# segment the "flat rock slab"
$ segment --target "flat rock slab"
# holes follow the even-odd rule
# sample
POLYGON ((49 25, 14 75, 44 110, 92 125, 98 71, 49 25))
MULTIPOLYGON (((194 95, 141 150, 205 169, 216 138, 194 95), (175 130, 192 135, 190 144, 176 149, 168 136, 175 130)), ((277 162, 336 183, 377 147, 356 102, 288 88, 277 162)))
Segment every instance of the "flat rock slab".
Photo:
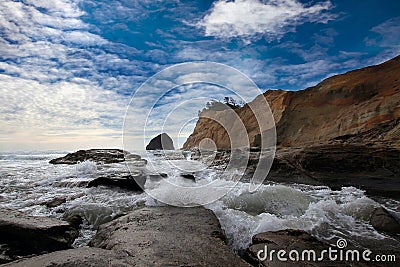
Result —
POLYGON ((113 163, 117 163, 125 161, 125 156, 130 154, 129 152, 119 149, 92 149, 88 150, 80 150, 76 152, 67 154, 66 156, 50 160, 50 164, 68 164, 70 165, 85 161, 92 161, 98 163, 104 164, 113 163))
POLYGON ((47 254, 13 262, 2 266, 13 267, 72 267, 83 266, 98 267, 121 266, 134 266, 134 264, 130 257, 123 257, 112 251, 97 248, 81 247, 83 248, 72 249, 61 251, 54 252, 47 254))
POLYGON ((97 233, 91 242, 89 246, 110 250, 126 257, 130 257, 134 264, 140 266, 250 266, 231 251, 226 245, 224 241, 224 234, 220 227, 218 220, 212 212, 204 208, 148 207, 134 211, 127 215, 100 226, 97 233))
POLYGON ((2 259, 3 262, 12 260, 22 256, 37 254, 70 248, 71 244, 78 235, 78 231, 66 222, 51 218, 31 216, 16 210, 1 208, 0 211, 0 241, 2 254, 8 257, 2 259))

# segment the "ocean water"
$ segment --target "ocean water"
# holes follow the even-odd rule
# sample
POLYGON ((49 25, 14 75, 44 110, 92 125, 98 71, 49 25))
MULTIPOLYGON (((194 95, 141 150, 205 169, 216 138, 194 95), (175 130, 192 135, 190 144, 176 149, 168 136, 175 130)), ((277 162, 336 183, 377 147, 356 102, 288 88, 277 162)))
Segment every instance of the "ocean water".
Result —
POLYGON ((138 173, 154 173, 155 169, 167 174, 169 178, 146 182, 146 188, 149 193, 137 193, 123 189, 102 187, 86 188, 87 183, 97 177, 104 176, 130 174, 126 163, 102 164, 87 161, 74 165, 53 165, 48 163, 51 159, 64 156, 67 151, 54 151, 50 152, 0 152, 0 206, 16 209, 37 216, 48 216, 61 219, 68 214, 78 214, 85 219, 78 238, 73 245, 77 247, 86 245, 94 235, 98 226, 132 210, 147 206, 161 206, 166 205, 150 196, 161 196, 169 203, 178 203, 182 205, 195 205, 197 201, 202 202, 205 194, 211 195, 221 188, 231 189, 224 197, 206 205, 210 209, 216 214, 227 237, 228 243, 237 253, 248 247, 254 234, 267 231, 291 228, 306 230, 319 239, 334 244, 338 238, 344 238, 351 244, 358 247, 371 249, 398 248, 400 244, 397 240, 376 231, 368 222, 370 215, 374 208, 383 205, 395 216, 400 219, 399 200, 380 198, 372 199, 366 196, 363 191, 352 187, 346 187, 336 192, 324 186, 288 185, 271 183, 263 184, 257 192, 250 193, 248 183, 242 182, 237 183, 221 179, 221 168, 208 168, 179 151, 171 152, 167 155, 138 153, 152 163, 145 166, 130 165, 131 170, 138 173), (200 191, 199 195, 190 195, 190 192, 180 193, 170 187, 170 183, 190 187, 195 187, 214 182, 216 190, 200 191), (56 198, 65 198, 65 203, 51 209, 44 204, 56 198), (196 182, 181 177, 182 169, 195 172, 196 182))

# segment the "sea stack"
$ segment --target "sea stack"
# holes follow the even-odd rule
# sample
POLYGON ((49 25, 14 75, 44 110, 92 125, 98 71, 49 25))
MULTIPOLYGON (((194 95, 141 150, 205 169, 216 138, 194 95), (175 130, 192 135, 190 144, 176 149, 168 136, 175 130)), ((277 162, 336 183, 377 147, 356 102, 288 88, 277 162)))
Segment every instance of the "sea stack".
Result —
POLYGON ((165 133, 162 133, 151 140, 149 144, 146 146, 146 150, 174 150, 174 148, 173 141, 169 135, 165 133))

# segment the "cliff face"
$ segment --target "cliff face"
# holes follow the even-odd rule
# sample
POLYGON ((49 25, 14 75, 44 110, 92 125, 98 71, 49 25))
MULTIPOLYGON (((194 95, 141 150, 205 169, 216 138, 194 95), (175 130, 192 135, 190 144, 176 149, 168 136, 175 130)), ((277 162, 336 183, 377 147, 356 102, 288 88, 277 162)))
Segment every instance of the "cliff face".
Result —
MULTIPOLYGON (((257 136, 260 132, 257 122, 249 106, 256 107, 263 104, 259 98, 264 97, 269 104, 275 120, 278 146, 283 147, 298 147, 329 142, 358 141, 376 143, 376 142, 390 144, 400 148, 400 56, 399 56, 382 64, 361 69, 328 78, 316 86, 300 91, 293 92, 277 90, 269 91, 255 98, 252 102, 236 111, 247 129, 249 141, 252 146, 257 146, 257 136)), ((196 147, 203 138, 211 138, 220 149, 231 149, 229 137, 223 127, 208 117, 219 120, 224 120, 226 111, 206 111, 201 114, 194 131, 184 144, 184 148, 196 147)), ((236 123, 232 122, 227 124, 227 128, 234 131, 236 123)), ((267 124, 271 122, 261 122, 267 124)))

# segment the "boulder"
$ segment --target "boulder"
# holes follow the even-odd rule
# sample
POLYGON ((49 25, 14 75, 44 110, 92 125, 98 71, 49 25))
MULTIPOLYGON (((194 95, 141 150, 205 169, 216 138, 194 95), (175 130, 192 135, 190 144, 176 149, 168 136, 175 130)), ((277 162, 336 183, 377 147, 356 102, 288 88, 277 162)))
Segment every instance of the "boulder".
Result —
POLYGON ((400 233, 400 225, 399 223, 393 215, 389 213, 386 209, 382 207, 377 207, 372 213, 370 219, 370 223, 376 230, 387 233, 393 235, 399 235, 400 233))
POLYGON ((78 235, 78 231, 66 222, 51 218, 30 216, 16 210, 1 208, 0 211, 0 242, 2 250, 2 254, 6 256, 11 260, 24 256, 45 253, 70 248, 72 243, 78 235))
POLYGON ((125 175, 127 176, 113 177, 100 177, 93 180, 89 182, 87 186, 88 188, 93 187, 102 186, 117 187, 134 191, 137 191, 142 192, 146 178, 143 176, 137 177, 133 177, 129 175, 125 175), (142 181, 140 183, 136 182, 138 181, 142 181))
POLYGON ((83 218, 78 214, 74 214, 70 212, 64 212, 63 216, 63 220, 67 221, 70 225, 76 229, 79 229, 80 226, 83 222, 83 218))
POLYGON ((92 187, 103 186, 113 187, 117 187, 133 191, 143 192, 144 186, 147 179, 153 180, 154 181, 158 181, 167 177, 167 174, 163 173, 158 174, 152 174, 148 175, 142 174, 133 176, 129 174, 127 175, 116 175, 104 177, 99 177, 89 182, 87 186, 88 188, 92 187))
POLYGON ((126 255, 132 259, 134 264, 138 266, 247 266, 249 265, 233 253, 227 246, 224 241, 224 234, 220 227, 218 220, 211 211, 203 208, 152 207, 139 209, 119 218, 100 226, 95 236, 90 243, 90 246, 109 250, 126 255))
POLYGON ((146 147, 146 150, 175 150, 172 139, 165 133, 163 133, 159 135, 152 139, 146 147))
POLYGON ((195 176, 192 174, 181 174, 180 176, 183 178, 194 181, 196 181, 195 176))
POLYGON ((50 164, 76 164, 80 162, 87 161, 91 161, 102 164, 117 163, 125 161, 125 156, 130 154, 129 152, 119 149, 92 149, 88 150, 80 150, 76 152, 67 154, 66 156, 50 160, 50 164))
POLYGON ((80 247, 82 248, 63 250, 65 251, 59 251, 30 258, 16 261, 2 266, 13 267, 24 267, 28 266, 33 267, 64 267, 83 266, 98 267, 121 266, 134 266, 134 261, 125 254, 118 254, 113 251, 104 249, 85 247, 80 247))

